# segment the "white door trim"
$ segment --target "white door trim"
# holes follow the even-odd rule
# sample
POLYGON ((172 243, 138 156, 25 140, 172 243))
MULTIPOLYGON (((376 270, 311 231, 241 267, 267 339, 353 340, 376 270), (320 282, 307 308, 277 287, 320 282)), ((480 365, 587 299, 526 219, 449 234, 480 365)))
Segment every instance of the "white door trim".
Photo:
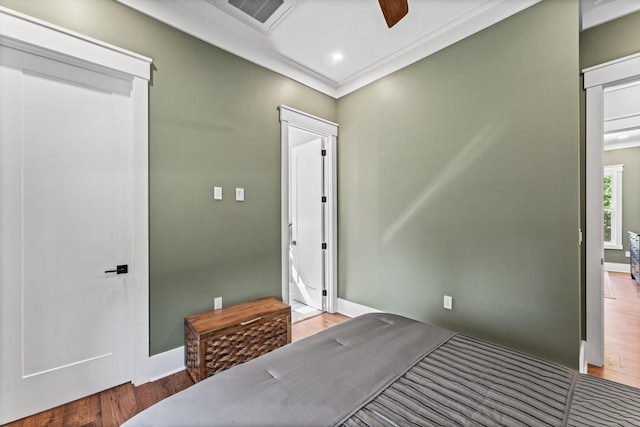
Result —
POLYGON ((129 79, 132 83, 132 137, 133 141, 132 156, 132 243, 132 264, 130 272, 133 289, 133 308, 131 328, 133 332, 132 359, 132 382, 137 385, 148 381, 152 374, 152 362, 149 356, 149 264, 148 211, 148 87, 151 59, 65 29, 0 6, 0 45, 16 48, 50 59, 109 75, 129 79))
POLYGON ((325 187, 327 191, 327 224, 326 281, 327 296, 325 310, 330 313, 337 312, 337 174, 337 143, 338 125, 334 123, 303 112, 284 105, 279 105, 281 128, 281 220, 282 298, 285 303, 289 303, 289 220, 288 216, 289 204, 289 126, 309 131, 327 138, 326 148, 325 177, 325 187))
POLYGON ((604 245, 602 228, 603 224, 603 198, 602 191, 603 169, 604 111, 604 93, 608 87, 628 80, 640 78, 640 53, 584 69, 584 87, 586 92, 586 224, 586 327, 585 364, 600 366, 604 365, 604 314, 603 279, 603 257, 604 245))

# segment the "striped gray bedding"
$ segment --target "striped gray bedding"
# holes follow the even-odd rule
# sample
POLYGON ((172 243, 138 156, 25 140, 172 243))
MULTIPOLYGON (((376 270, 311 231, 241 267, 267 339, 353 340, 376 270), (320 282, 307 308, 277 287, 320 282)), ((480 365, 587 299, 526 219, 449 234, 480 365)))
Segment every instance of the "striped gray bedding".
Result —
POLYGON ((567 425, 574 427, 617 426, 640 426, 640 389, 628 387, 617 383, 586 375, 579 374, 571 405, 569 419, 567 425))
POLYGON ((456 335, 417 363, 344 421, 342 427, 418 426, 640 426, 640 390, 598 378, 580 374, 571 370, 519 352, 461 335, 456 335))
POLYGON ((221 426, 341 426, 345 427, 412 426, 565 426, 580 427, 603 426, 640 426, 640 390, 582 374, 532 356, 399 316, 382 312, 358 317, 213 376, 148 408, 125 423, 125 427, 221 426))

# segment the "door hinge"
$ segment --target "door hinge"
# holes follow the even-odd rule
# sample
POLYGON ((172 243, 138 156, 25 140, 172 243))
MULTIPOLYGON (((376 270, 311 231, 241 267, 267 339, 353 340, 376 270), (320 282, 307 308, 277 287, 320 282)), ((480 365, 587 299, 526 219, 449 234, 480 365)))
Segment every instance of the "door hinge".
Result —
POLYGON ((327 296, 327 291, 328 290, 324 289, 322 291, 322 296, 325 297, 327 296))
POLYGON ((328 202, 327 201, 327 197, 326 196, 322 196, 321 202, 324 203, 328 202))
POLYGON ((327 243, 322 243, 322 249, 327 249, 327 243))
POLYGON ((326 156, 326 149, 322 149, 321 151, 321 155, 324 156, 326 156))

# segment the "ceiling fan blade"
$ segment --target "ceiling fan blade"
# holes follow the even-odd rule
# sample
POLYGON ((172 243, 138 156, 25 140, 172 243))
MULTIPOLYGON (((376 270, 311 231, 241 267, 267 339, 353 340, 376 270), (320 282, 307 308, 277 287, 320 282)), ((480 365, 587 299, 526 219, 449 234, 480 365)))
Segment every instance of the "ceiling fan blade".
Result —
POLYGON ((408 13, 408 0, 378 0, 383 13, 384 17, 389 28, 393 27, 396 24, 408 13))

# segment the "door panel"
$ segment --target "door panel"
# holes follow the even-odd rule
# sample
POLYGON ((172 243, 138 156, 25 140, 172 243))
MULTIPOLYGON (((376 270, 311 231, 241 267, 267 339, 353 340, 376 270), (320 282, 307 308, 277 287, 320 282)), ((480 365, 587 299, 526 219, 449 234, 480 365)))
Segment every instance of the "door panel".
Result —
POLYGON ((0 187, 0 297, 0 422, 22 417, 122 383, 130 379, 130 292, 126 275, 104 274, 105 270, 130 262, 131 109, 125 81, 98 73, 25 54, 11 53, 0 57, 12 61, 0 63, 0 187))
POLYGON ((293 299, 322 311, 323 265, 322 236, 323 224, 322 205, 321 201, 322 193, 322 171, 321 140, 317 139, 292 149, 292 192, 291 196, 292 210, 292 232, 295 243, 292 247, 291 253, 293 254, 290 291, 293 299))

